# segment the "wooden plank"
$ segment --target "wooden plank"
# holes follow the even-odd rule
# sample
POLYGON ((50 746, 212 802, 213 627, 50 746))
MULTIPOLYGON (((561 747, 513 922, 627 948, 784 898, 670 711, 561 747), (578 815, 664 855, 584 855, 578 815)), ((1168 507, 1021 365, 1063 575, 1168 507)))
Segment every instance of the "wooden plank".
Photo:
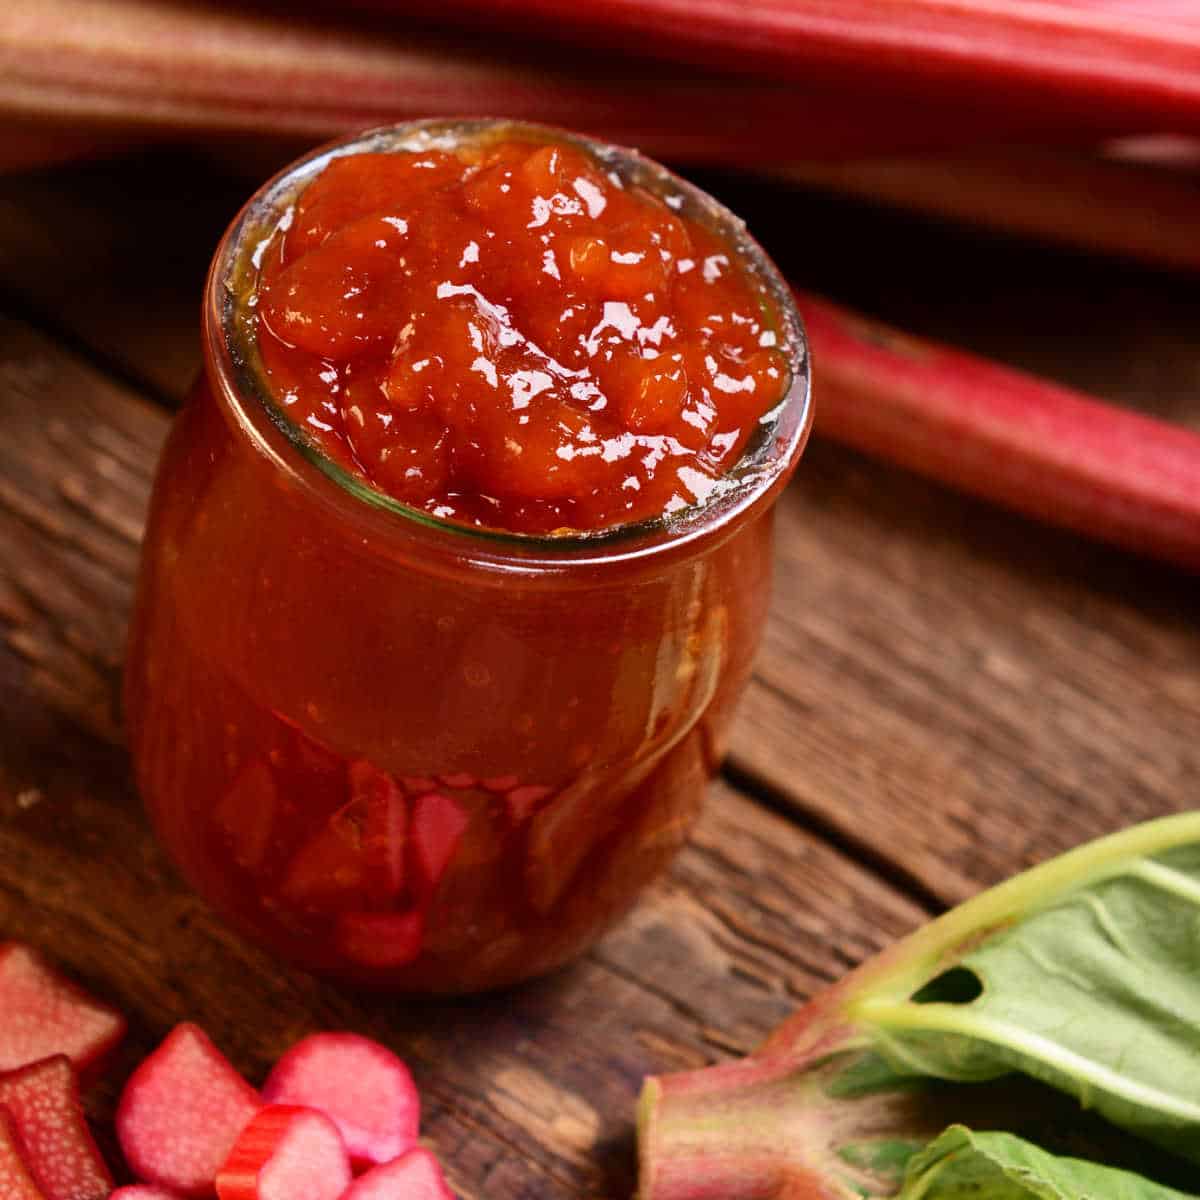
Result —
POLYGON ((874 860, 885 861, 922 894, 947 903, 1094 835, 1195 803, 1200 790, 1200 588, 1196 578, 1039 527, 828 445, 813 445, 779 508, 777 591, 756 676, 740 709, 731 749, 737 768, 874 860))
POLYGON ((167 418, 22 324, 0 321, 0 710, 0 936, 29 939, 130 1015, 133 1029, 116 1065, 93 1099, 93 1112, 106 1132, 120 1080, 173 1022, 199 1020, 255 1083, 289 1042, 314 1028, 349 1027, 385 1039, 411 1061, 427 1104, 425 1130, 465 1200, 521 1200, 628 1195, 632 1189, 633 1100, 645 1073, 695 1065, 750 1049, 804 997, 921 920, 924 910, 826 844, 724 786, 715 786, 702 826, 669 875, 621 926, 578 964, 541 983, 482 1000, 399 1001, 358 996, 280 967, 229 932, 178 880, 153 843, 129 781, 114 696, 151 464, 167 418))

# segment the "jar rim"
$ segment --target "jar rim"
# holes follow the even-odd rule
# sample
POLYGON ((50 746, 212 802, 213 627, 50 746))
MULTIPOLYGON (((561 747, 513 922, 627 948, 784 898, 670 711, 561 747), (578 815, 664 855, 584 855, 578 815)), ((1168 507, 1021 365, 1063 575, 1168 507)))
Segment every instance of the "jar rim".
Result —
POLYGON ((812 425, 811 382, 807 338, 789 286, 739 218, 703 190, 635 150, 537 123, 487 118, 454 119, 438 118, 372 128, 320 146, 286 166, 252 195, 229 226, 213 258, 205 290, 203 320, 208 370, 216 395, 246 436, 281 470, 350 520, 369 524, 376 537, 416 537, 446 543, 449 551, 517 568, 640 557, 683 548, 737 526, 771 502, 796 465, 812 425), (769 307, 790 376, 783 398, 759 419, 760 431, 710 495, 673 513, 596 529, 530 534, 448 520, 399 501, 333 461, 289 417, 266 380, 257 351, 254 293, 260 256, 281 227, 286 228, 292 204, 303 188, 335 158, 365 152, 417 152, 460 145, 466 139, 505 133, 530 142, 565 142, 580 148, 626 181, 672 199, 672 207, 707 225, 727 243, 769 307))

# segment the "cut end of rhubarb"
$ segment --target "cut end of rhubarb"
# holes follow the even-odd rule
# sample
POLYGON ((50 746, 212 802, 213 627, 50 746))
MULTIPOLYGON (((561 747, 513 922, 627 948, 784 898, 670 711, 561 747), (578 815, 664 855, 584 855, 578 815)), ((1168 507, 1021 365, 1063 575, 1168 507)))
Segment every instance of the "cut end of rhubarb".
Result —
POLYGON ((56 971, 35 951, 21 943, 6 943, 0 949, 0 1070, 12 1070, 57 1054, 65 1054, 80 1072, 96 1064, 121 1038, 125 1029, 125 1019, 114 1009, 95 1000, 56 971))
POLYGON ((306 1038, 291 1048, 276 1064, 262 1092, 268 1103, 308 1106, 327 1114, 337 1125, 351 1158, 359 1165, 383 1163, 402 1155, 416 1144, 419 1121, 419 1096, 408 1069, 396 1055, 375 1041, 352 1033, 319 1033, 306 1038))
POLYGON ((337 921, 336 940, 338 951, 355 964, 378 969, 397 968, 411 963, 420 955, 424 940, 424 915, 419 909, 403 912, 357 912, 340 914, 337 921))
POLYGON ((352 1174, 344 1143, 335 1125, 326 1115, 312 1109, 289 1105, 270 1105, 260 1110, 238 1138, 215 1183, 219 1200, 338 1200, 351 1184, 352 1174))
POLYGON ((0 1196, 5 1200, 46 1200, 29 1169, 13 1121, 4 1110, 0 1108, 0 1196))
POLYGON ((122 1094, 116 1119, 118 1137, 131 1169, 141 1180, 189 1196, 210 1194, 217 1174, 239 1135, 262 1105, 258 1096, 196 1025, 180 1024, 131 1076, 122 1094))
POLYGON ((107 1200, 113 1182, 89 1131, 79 1099, 77 1077, 69 1060, 61 1054, 0 1076, 0 1107, 11 1119, 13 1129, 28 1170, 45 1200, 107 1200))
POLYGON ((438 1160, 429 1152, 420 1148, 411 1150, 400 1158, 374 1168, 360 1177, 343 1196, 342 1200, 456 1200, 446 1183, 438 1160))

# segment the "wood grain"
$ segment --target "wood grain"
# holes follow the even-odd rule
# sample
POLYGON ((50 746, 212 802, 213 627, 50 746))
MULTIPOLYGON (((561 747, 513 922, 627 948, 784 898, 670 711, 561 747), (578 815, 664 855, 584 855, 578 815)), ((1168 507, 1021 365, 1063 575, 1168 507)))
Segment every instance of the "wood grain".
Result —
POLYGON ((427 1135, 452 1168, 461 1196, 513 1198, 628 1195, 632 1188, 632 1113, 641 1078, 651 1072, 695 1065, 751 1049, 806 996, 923 919, 925 911, 838 851, 724 785, 715 787, 701 829, 672 872, 624 924, 577 965, 540 984, 476 1000, 425 1002, 360 997, 280 967, 229 932, 178 880, 150 837, 121 750, 116 690, 138 535, 165 415, 20 323, 0 319, 0 709, 0 934, 37 944, 132 1017, 132 1035, 92 1108, 105 1128, 121 1077, 176 1020, 199 1020, 255 1083, 289 1042, 315 1028, 347 1026, 383 1038, 411 1061, 428 1104, 427 1135))
POLYGON ((780 508, 776 599, 754 680, 741 708, 732 744, 735 767, 827 831, 911 883, 915 894, 946 904, 1103 831, 1195 804, 1200 786, 1200 582, 1190 576, 1036 526, 827 445, 814 445, 780 508))

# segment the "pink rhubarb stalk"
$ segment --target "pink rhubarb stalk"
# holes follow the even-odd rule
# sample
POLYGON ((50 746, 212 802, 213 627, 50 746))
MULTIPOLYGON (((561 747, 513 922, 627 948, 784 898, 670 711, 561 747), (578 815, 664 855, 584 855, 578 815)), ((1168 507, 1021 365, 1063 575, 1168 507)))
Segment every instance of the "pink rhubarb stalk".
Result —
MULTIPOLYGON (((1106 107, 1009 103, 1006 92, 994 105, 949 103, 936 91, 880 94, 872 81, 897 55, 876 56, 870 45, 854 51, 848 72, 814 84, 807 69, 790 82, 765 79, 761 67, 776 45, 767 5, 686 4, 679 29, 733 29, 739 75, 698 72, 690 67, 577 53, 514 39, 484 50, 450 26, 447 37, 414 32, 393 16, 382 15, 369 28, 349 22, 344 5, 328 5, 338 20, 178 0, 37 0, 37 4, 0 4, 0 118, 59 128, 73 137, 153 136, 156 132, 267 133, 315 140, 369 125, 420 117, 485 113, 567 126, 682 161, 757 164, 958 148, 1023 140, 1062 144, 1144 131, 1165 110, 1189 113, 1188 97, 1200 91, 1200 77, 1164 66, 1174 59, 1151 37, 1146 78, 1116 91, 1099 76, 1094 90, 1114 100, 1106 107), (1173 105, 1133 105, 1132 98, 1180 92, 1173 105)), ((554 27, 578 12, 610 38, 626 42, 622 21, 674 20, 669 0, 653 0, 622 16, 620 4, 549 5, 554 27)), ((1104 37, 1097 61, 1137 38, 1104 37)), ((496 8, 537 17, 536 0, 496 8)), ((973 88, 977 78, 973 62, 965 77, 973 88)), ((811 44, 804 30, 790 41, 811 44)), ((1130 66, 1118 58, 1108 73, 1130 66)), ((908 7, 875 2, 876 10, 908 7)), ((1175 52, 1187 64, 1186 46, 1175 52)))
POLYGON ((958 351, 912 339, 806 293, 797 293, 812 352, 817 429, 820 433, 1021 513, 1196 570, 1200 569, 1200 435, 958 351))
MULTIPOLYGON (((1131 133, 1200 131, 1200 17, 1194 7, 1171 0, 830 0, 579 0, 566 6, 558 0, 448 0, 439 7, 504 29, 515 28, 612 48, 767 77, 839 86, 849 98, 857 90, 884 91, 965 105, 983 126, 995 112, 1075 120, 1081 132, 1106 127, 1131 133)), ((379 10, 421 11, 415 0, 357 0, 379 10)))
POLYGON ((778 177, 960 222, 1186 271, 1200 271, 1200 175, 1079 154, 1026 149, 990 151, 948 158, 892 159, 846 163, 814 163, 779 170, 778 177))

